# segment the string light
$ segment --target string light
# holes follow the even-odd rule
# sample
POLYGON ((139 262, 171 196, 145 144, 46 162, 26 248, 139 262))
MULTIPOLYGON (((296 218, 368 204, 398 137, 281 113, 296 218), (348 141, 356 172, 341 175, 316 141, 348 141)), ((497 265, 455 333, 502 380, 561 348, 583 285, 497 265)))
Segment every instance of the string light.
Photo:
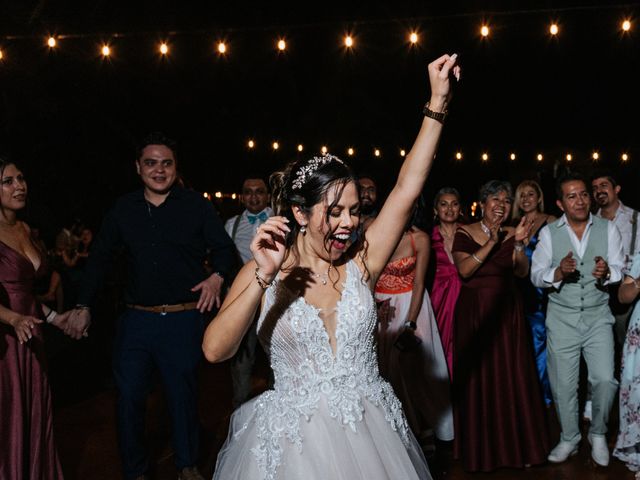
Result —
POLYGON ((253 149, 255 146, 255 144, 254 140, 250 139, 247 143, 247 145, 249 149, 253 149))
POLYGON ((381 153, 379 149, 375 148, 377 149, 374 149, 374 156, 379 157, 380 157, 381 153))
POLYGON ((283 39, 279 39, 277 43, 277 46, 278 50, 283 51, 287 50, 286 49, 286 41, 283 39))
POLYGON ((510 156, 510 160, 514 161, 515 159, 516 161, 516 155, 515 153, 511 153, 510 156))
POLYGON ((550 25, 549 29, 549 33, 554 36, 558 34, 559 32, 559 28, 557 24, 554 23, 550 25))
POLYGON ((621 26, 623 31, 626 32, 630 31, 631 27, 631 22, 628 20, 624 20, 621 26))
POLYGON ((623 153, 621 156, 621 160, 624 162, 628 161, 629 157, 627 153, 623 153))
POLYGON ((488 160, 489 156, 486 152, 482 154, 481 158, 483 162, 489 161, 488 160))
POLYGON ((537 154, 537 157, 536 157, 539 162, 543 161, 543 157, 544 158, 542 154, 541 153, 537 154))
POLYGON ((321 149, 321 153, 324 155, 326 155, 328 151, 328 148, 326 146, 322 146, 321 149))
POLYGON ((350 35, 346 35, 344 39, 344 45, 348 48, 349 48, 353 47, 354 43, 354 40, 352 36, 350 35))
POLYGON ((592 155, 592 159, 594 160, 598 160, 599 158, 599 153, 597 152, 593 152, 592 155))
POLYGON ((565 157, 567 162, 571 162, 573 158, 572 156, 573 155, 569 153, 565 155, 567 156, 565 157))
POLYGON ((400 155, 401 157, 405 157, 406 155, 406 151, 403 149, 400 150, 400 155))
POLYGON ((481 36, 486 37, 488 37, 490 30, 488 26, 483 24, 480 30, 481 36))
POLYGON ((215 192, 215 197, 219 199, 222 198, 222 192, 218 191, 219 192, 215 192))
POLYGON ((0 60, 2 60, 4 58, 4 54, 2 50, 0 48, 0 60))
POLYGON ((47 41, 47 45, 51 48, 55 48, 57 44, 56 38, 55 38, 52 36, 50 36, 47 41))
POLYGON ((231 197, 234 201, 237 197, 237 194, 236 193, 232 193, 231 196, 231 197))
POLYGON ((455 156, 456 160, 462 160, 463 156, 461 152, 456 152, 455 156))
POLYGON ((347 153, 349 156, 353 156, 355 152, 353 148, 349 147, 351 148, 348 148, 347 153))
POLYGON ((227 47, 225 43, 221 41, 220 41, 217 46, 218 53, 221 54, 225 54, 227 50, 227 47))
POLYGON ((302 152, 304 148, 302 144, 299 144, 297 147, 297 151, 300 152, 302 152))
POLYGON ((101 53, 103 56, 104 57, 109 57, 111 53, 111 48, 107 45, 106 44, 101 47, 101 53))
POLYGON ((409 38, 410 43, 415 44, 418 42, 418 34, 415 32, 411 32, 409 38))
POLYGON ((275 140, 272 144, 273 151, 274 150, 278 150, 280 146, 278 142, 276 141, 275 140))
POLYGON ((160 53, 163 55, 167 55, 169 51, 169 48, 167 44, 163 42, 160 46, 159 49, 160 53))
POLYGON ((209 198, 209 194, 206 192, 204 192, 203 195, 204 198, 207 199, 209 198))

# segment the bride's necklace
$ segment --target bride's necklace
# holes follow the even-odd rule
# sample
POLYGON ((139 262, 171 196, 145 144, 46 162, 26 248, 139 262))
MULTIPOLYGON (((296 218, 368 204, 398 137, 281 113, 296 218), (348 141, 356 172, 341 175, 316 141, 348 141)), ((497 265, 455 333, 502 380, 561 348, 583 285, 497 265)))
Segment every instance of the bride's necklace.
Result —
POLYGON ((307 271, 309 272, 310 276, 319 280, 322 284, 323 285, 327 285, 330 271, 331 271, 332 265, 329 265, 329 268, 328 268, 326 273, 317 273, 312 270, 312 269, 307 267, 307 271))

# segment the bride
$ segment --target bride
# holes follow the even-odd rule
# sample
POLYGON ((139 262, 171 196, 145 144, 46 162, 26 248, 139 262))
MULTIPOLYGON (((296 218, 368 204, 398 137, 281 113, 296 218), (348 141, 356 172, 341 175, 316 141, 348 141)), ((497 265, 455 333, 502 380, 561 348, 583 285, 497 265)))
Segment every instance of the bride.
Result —
POLYGON ((294 162, 271 178, 276 215, 259 227, 250 248, 255 258, 240 270, 219 312, 204 334, 203 349, 207 360, 218 363, 234 355, 259 306, 258 335, 269 356, 274 374, 274 388, 239 407, 232 417, 228 437, 219 454, 213 479, 244 479, 431 479, 426 461, 408 426, 399 402, 388 383, 379 376, 374 335, 376 316, 372 288, 400 239, 414 202, 423 188, 435 154, 451 92, 450 78, 461 76, 455 55, 444 55, 428 66, 432 100, 424 108, 425 117, 414 145, 401 168, 397 182, 379 214, 364 234, 360 228, 358 182, 349 167, 332 154, 294 162))

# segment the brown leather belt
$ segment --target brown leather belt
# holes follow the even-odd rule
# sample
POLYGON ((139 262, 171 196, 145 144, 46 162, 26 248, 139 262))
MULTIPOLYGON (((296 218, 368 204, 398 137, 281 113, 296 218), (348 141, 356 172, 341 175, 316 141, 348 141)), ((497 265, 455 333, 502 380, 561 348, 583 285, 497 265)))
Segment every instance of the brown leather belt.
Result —
POLYGON ((155 313, 159 313, 165 315, 168 313, 182 312, 183 311, 193 310, 197 308, 197 302, 190 302, 188 303, 184 303, 171 305, 167 305, 145 306, 141 305, 127 304, 128 308, 155 313))

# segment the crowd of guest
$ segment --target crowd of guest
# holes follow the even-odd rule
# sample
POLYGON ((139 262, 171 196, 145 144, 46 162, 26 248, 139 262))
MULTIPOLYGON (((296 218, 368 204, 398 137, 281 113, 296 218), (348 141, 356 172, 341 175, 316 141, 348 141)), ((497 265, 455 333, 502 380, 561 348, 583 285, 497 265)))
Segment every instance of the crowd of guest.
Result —
MULTIPOLYGON (((548 462, 561 463, 577 452, 581 439, 577 396, 581 356, 586 363, 588 396, 584 411, 594 464, 609 465, 608 439, 616 438, 614 454, 634 472, 640 468, 640 308, 633 309, 640 290, 640 236, 637 211, 621 203, 621 187, 608 172, 597 173, 590 181, 570 171, 557 179, 555 205, 559 218, 546 211, 543 191, 535 180, 522 181, 514 190, 510 183, 493 179, 479 188, 479 213, 466 216, 461 194, 451 185, 438 190, 433 200, 433 225, 428 225, 426 207, 418 204, 374 290, 378 308, 377 347, 380 370, 399 396, 410 427, 428 454, 434 439, 453 443, 453 452, 466 470, 488 472, 502 467, 521 468, 548 462), (608 431, 609 414, 619 388, 620 421, 618 433, 608 431), (555 445, 547 428, 554 408, 562 431, 555 445), (621 356, 620 371, 616 371, 616 355, 621 356)), ((10 438, 12 447, 0 455, 0 470, 14 478, 62 478, 51 429, 51 400, 43 357, 45 328, 56 327, 78 340, 87 334, 90 308, 116 246, 125 245, 129 252, 129 278, 126 289, 127 317, 119 319, 115 369, 119 391, 120 443, 126 477, 143 479, 149 460, 140 442, 150 370, 159 369, 169 392, 176 392, 171 409, 180 479, 201 478, 195 466, 198 444, 194 386, 204 323, 195 315, 189 332, 164 324, 165 338, 140 341, 151 316, 183 315, 213 310, 224 296, 223 280, 226 284, 240 267, 251 260, 249 246, 258 228, 273 216, 267 180, 258 175, 247 175, 242 184, 241 212, 223 224, 211 204, 178 185, 162 190, 154 185, 175 181, 175 146, 165 137, 153 137, 140 149, 137 167, 146 190, 129 198, 106 218, 93 256, 93 230, 80 222, 60 230, 49 249, 38 231, 15 219, 26 198, 26 183, 18 166, 9 160, 0 164, 3 191, 0 215, 0 246, 2 297, 0 316, 3 339, 2 382, 24 382, 20 375, 29 370, 32 406, 9 398, 3 385, 0 439, 10 438), (152 283, 162 268, 176 275, 190 295, 177 296, 152 283), (173 365, 160 359, 179 335, 187 335, 173 365), (184 247, 177 255, 155 247, 163 234, 184 247), (193 225, 181 232, 172 224, 189 206, 193 225), (16 437, 16 421, 31 410, 30 431, 16 437), (131 354, 139 342, 152 354, 131 354), (14 460, 36 450, 40 459, 14 460), (194 273, 208 264, 207 277, 194 273), (30 351, 18 348, 29 341, 30 351)), ((251 373, 258 344, 254 320, 231 363, 235 407, 251 398, 251 373)), ((365 229, 377 215, 380 206, 374 175, 359 176, 360 216, 365 229)))

